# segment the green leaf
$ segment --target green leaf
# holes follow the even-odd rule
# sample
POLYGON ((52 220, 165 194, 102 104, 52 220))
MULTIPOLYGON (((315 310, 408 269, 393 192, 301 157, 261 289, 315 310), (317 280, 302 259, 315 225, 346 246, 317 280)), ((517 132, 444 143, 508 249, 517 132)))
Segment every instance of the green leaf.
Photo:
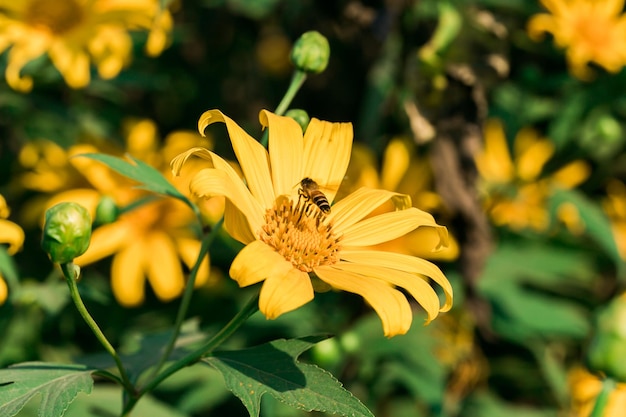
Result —
POLYGON ((556 190, 550 200, 550 210, 554 218, 557 209, 564 203, 569 203, 574 204, 578 211, 579 215, 585 226, 585 234, 597 243, 599 247, 608 256, 612 259, 616 266, 619 275, 622 279, 626 279, 626 265, 620 256, 613 233, 610 221, 597 202, 593 201, 577 190, 556 190))
POLYGON ((493 307, 493 327, 501 335, 525 345, 530 337, 555 337, 562 336, 580 339, 586 336, 590 326, 588 315, 574 300, 568 298, 566 294, 578 294, 581 298, 592 286, 593 269, 592 258, 580 250, 552 245, 538 241, 514 241, 503 243, 489 258, 478 286, 481 295, 487 299, 493 307))
POLYGON ((120 158, 104 154, 88 153, 75 156, 78 157, 87 157, 102 162, 117 172, 142 184, 141 188, 157 193, 173 197, 179 199, 189 206, 195 211, 196 209, 193 203, 185 196, 181 193, 155 168, 129 155, 126 155, 130 162, 120 158))
POLYGON ((54 416, 59 417, 63 416, 69 405, 75 398, 79 392, 91 393, 93 385, 93 380, 90 374, 95 370, 81 365, 67 365, 38 362, 28 362, 9 367, 0 371, 0 414, 4 417, 11 417, 15 415, 23 408, 26 403, 39 394, 41 394, 41 402, 37 416, 44 417, 54 416))
POLYGON ((301 363, 296 360, 299 355, 327 337, 319 336, 308 337, 288 340, 282 339, 244 350, 224 352, 216 352, 214 356, 202 360, 222 373, 227 387, 241 400, 252 417, 257 417, 260 412, 261 397, 266 393, 295 408, 309 411, 313 410, 353 417, 373 417, 372 413, 328 372, 314 365, 301 363))

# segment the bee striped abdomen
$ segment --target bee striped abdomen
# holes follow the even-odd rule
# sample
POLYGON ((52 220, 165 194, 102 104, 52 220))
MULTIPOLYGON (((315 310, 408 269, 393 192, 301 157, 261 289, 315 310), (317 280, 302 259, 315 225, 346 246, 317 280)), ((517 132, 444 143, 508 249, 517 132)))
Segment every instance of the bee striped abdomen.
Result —
POLYGON ((307 177, 302 179, 300 183, 301 188, 299 190, 299 194, 303 196, 306 199, 311 201, 319 208, 321 212, 325 214, 329 213, 331 209, 330 204, 327 198, 323 192, 319 190, 319 186, 315 181, 307 177))

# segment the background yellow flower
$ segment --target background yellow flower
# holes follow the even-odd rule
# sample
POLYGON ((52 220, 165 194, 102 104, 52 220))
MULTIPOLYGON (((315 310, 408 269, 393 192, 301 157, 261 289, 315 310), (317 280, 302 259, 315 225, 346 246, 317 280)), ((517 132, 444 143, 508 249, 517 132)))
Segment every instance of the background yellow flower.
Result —
MULTIPOLYGON (((520 130, 515 138, 512 158, 502 124, 499 120, 491 119, 484 126, 484 149, 474 157, 481 178, 479 188, 483 195, 485 208, 496 225, 506 225, 515 230, 530 228, 540 232, 546 230, 551 222, 547 208, 548 199, 556 188, 567 189, 574 188, 588 177, 590 170, 585 162, 578 160, 569 163, 550 175, 542 175, 543 167, 554 153, 554 145, 547 139, 539 137, 538 132, 528 128, 520 130)), ((569 222, 572 218, 571 214, 565 218, 569 222)), ((569 225, 576 229, 576 225, 569 225)))
POLYGON ((142 29, 152 31, 146 48, 151 55, 157 55, 167 44, 167 35, 171 29, 172 20, 168 10, 161 10, 159 0, 59 0, 26 0, 20 1, 0 0, 0 53, 10 48, 8 55, 8 63, 5 74, 7 82, 14 89, 26 92, 32 90, 33 82, 31 76, 24 76, 20 73, 26 64, 46 53, 71 88, 82 88, 89 84, 91 61, 96 67, 101 78, 108 79, 115 77, 131 59, 132 41, 128 30, 142 29))
MULTIPOLYGON (((15 254, 23 245, 25 237, 24 232, 20 226, 15 223, 8 220, 10 211, 3 196, 0 194, 0 244, 8 244, 8 248, 6 249, 9 255, 15 254)), ((2 273, 0 269, 0 304, 2 304, 6 301, 8 294, 8 288, 2 273)))
POLYGON ((530 36, 535 39, 540 39, 545 32, 551 33, 557 46, 566 49, 568 63, 573 74, 582 79, 589 79, 592 73, 588 65, 591 61, 611 72, 618 72, 626 63, 626 15, 623 14, 624 0, 541 0, 542 4, 549 10, 551 14, 539 14, 532 17, 528 23, 528 31, 530 36))
MULTIPOLYGON (((137 188, 133 182, 115 173, 103 164, 88 158, 75 155, 69 162, 87 178, 92 188, 73 189, 59 193, 47 202, 49 207, 63 201, 74 201, 86 207, 96 219, 96 209, 103 197, 110 198, 122 212, 113 223, 101 225, 94 230, 90 246, 86 253, 74 260, 78 266, 83 266, 113 255, 111 271, 112 291, 119 303, 126 306, 136 306, 143 302, 145 295, 144 285, 147 278, 158 298, 165 301, 173 299, 182 293, 185 280, 181 262, 191 269, 200 250, 199 230, 192 227, 197 218, 188 206, 178 200, 156 196, 137 188), (123 208, 138 205, 126 212, 123 208)), ((188 176, 174 179, 167 168, 172 155, 191 145, 209 145, 209 141, 192 132, 176 132, 168 136, 162 149, 158 143, 158 133, 152 121, 144 119, 127 124, 127 150, 129 154, 159 169, 164 169, 163 173, 181 192, 188 194, 188 176)), ((202 285, 209 277, 209 261, 207 256, 197 276, 197 285, 202 285)), ((211 218, 218 216, 221 209, 219 201, 217 205, 205 206, 211 218)))

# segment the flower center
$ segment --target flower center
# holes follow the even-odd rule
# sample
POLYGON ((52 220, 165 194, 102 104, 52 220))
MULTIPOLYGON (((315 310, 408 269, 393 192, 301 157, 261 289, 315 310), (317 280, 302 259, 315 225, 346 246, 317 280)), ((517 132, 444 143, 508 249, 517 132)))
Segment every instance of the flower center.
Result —
POLYGON ((26 9, 25 16, 25 20, 33 26, 45 29, 55 34, 61 34, 68 31, 77 25, 83 19, 83 10, 77 0, 58 0, 54 1, 46 0, 31 0, 26 9))
POLYGON ((281 202, 266 211, 265 218, 266 222, 260 233, 260 240, 272 247, 296 268, 304 272, 312 272, 316 266, 335 264, 339 259, 339 237, 333 232, 332 223, 327 222, 325 216, 317 206, 301 198, 295 204, 292 200, 284 198, 281 202))

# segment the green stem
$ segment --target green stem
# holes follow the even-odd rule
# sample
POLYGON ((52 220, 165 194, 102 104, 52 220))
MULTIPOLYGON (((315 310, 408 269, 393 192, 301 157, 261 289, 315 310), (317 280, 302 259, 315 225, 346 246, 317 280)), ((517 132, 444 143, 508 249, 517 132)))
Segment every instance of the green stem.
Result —
POLYGON ((259 295, 258 294, 250 300, 222 329, 203 345, 172 364, 153 379, 126 403, 122 416, 127 416, 140 398, 145 394, 157 387, 160 383, 173 374, 182 369, 198 361, 204 356, 210 353, 220 345, 240 327, 245 323, 248 318, 258 310, 258 305, 259 295))
POLYGON ((174 348, 179 335, 190 304, 194 289, 197 275, 203 260, 208 252, 209 248, 223 224, 223 218, 221 218, 206 236, 202 242, 198 257, 190 273, 177 315, 173 332, 160 360, 151 373, 148 380, 152 379, 160 370, 169 357, 174 348))
POLYGON ((77 285, 76 280, 78 276, 77 268, 71 261, 60 265, 69 287, 70 295, 78 311, 86 323, 91 329, 98 340, 112 357, 116 364, 120 374, 122 386, 130 393, 134 393, 135 389, 128 376, 119 356, 88 311, 81 298, 77 285))
MULTIPOLYGON (((274 112, 277 115, 282 115, 286 112, 295 96, 298 91, 306 80, 307 75, 304 71, 296 70, 293 75, 289 86, 284 96, 274 112)), ((261 140, 261 144, 265 147, 267 147, 268 141, 268 133, 266 129, 261 140)))
POLYGON ((295 96, 298 91, 306 80, 307 75, 304 71, 296 70, 293 75, 291 80, 290 85, 283 98, 277 107, 274 113, 278 115, 282 115, 286 112, 288 108, 295 96))
POLYGON ((608 402, 610 395, 616 387, 616 382, 610 378, 606 378, 603 382, 602 389, 597 398, 593 409, 589 417, 602 417, 604 414, 605 408, 608 402))

